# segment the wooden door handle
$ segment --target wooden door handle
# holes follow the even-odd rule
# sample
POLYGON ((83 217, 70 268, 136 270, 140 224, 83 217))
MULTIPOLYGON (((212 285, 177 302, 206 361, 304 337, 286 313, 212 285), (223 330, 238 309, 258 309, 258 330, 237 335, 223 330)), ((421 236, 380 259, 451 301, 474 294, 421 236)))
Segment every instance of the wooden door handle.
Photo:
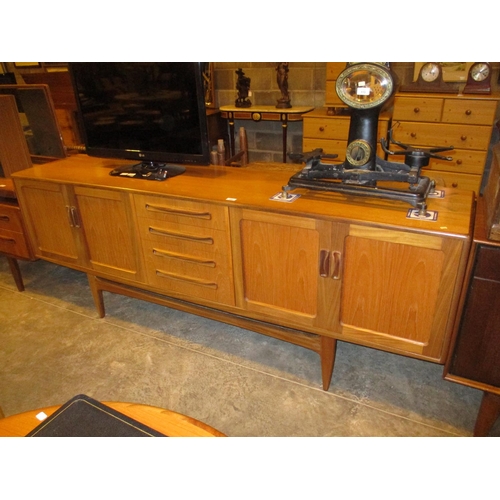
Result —
POLYGON ((337 251, 333 251, 332 253, 333 259, 333 271, 332 278, 337 280, 341 278, 341 252, 337 251))
POLYGON ((325 278, 329 277, 330 273, 330 254, 329 250, 322 250, 320 251, 319 260, 319 273, 321 277, 325 278))

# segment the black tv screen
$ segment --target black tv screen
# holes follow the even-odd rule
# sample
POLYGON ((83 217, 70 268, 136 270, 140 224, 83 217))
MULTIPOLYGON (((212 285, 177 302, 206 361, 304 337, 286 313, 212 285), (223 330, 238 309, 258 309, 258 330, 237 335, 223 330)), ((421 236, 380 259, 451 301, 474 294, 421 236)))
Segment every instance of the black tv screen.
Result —
POLYGON ((154 163, 209 164, 209 145, 202 73, 204 63, 182 62, 83 62, 68 64, 75 91, 86 152, 91 156, 128 159, 154 163))

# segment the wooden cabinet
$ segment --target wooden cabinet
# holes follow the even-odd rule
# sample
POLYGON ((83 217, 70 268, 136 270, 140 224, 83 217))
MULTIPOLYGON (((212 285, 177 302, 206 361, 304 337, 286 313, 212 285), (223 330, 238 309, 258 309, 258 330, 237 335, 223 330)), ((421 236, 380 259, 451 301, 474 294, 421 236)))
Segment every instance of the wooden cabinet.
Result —
MULTIPOLYGON (((345 157, 349 132, 350 120, 350 116, 346 115, 330 115, 327 108, 318 108, 302 116, 303 118, 303 152, 311 151, 317 148, 322 148, 325 154, 338 154, 338 161, 344 161, 345 157)), ((383 137, 387 139, 387 135, 390 121, 390 117, 387 113, 382 113, 379 120, 378 127, 378 140, 383 137)), ((381 148, 380 143, 377 146, 377 155, 383 159, 386 155, 381 148)))
POLYGON ((93 270, 129 280, 142 281, 140 260, 127 193, 61 183, 35 180, 23 180, 16 183, 18 197, 27 221, 29 234, 37 257, 82 270, 93 270))
POLYGON ((119 293, 173 307, 286 340, 316 351, 321 357, 323 388, 328 388, 332 372, 337 339, 443 364, 449 342, 469 248, 473 193, 449 190, 444 199, 429 199, 429 209, 439 212, 438 223, 406 218, 409 206, 401 202, 361 199, 337 193, 320 193, 299 189, 301 195, 294 203, 278 203, 272 199, 296 169, 286 164, 271 170, 267 164, 242 168, 189 166, 184 174, 160 183, 108 176, 112 162, 81 156, 37 167, 14 174, 19 201, 28 222, 29 235, 38 257, 86 272, 99 313, 104 316, 103 291, 119 293))
MULTIPOLYGON (((424 174, 434 179, 439 186, 469 189, 479 193, 493 126, 495 120, 498 101, 500 97, 495 95, 487 96, 400 93, 395 96, 392 119, 393 136, 395 140, 407 144, 424 147, 441 146, 446 147, 453 146, 455 149, 441 154, 452 157, 452 161, 445 161, 431 158, 428 168, 424 169, 424 174)), ((395 156, 394 161, 404 161, 395 156)))
POLYGON ((463 291, 463 307, 444 373, 445 379, 484 391, 483 400, 477 417, 474 435, 479 436, 487 435, 495 421, 500 415, 500 246, 500 242, 488 240, 485 221, 485 201, 479 198, 473 245, 469 261, 468 272, 463 291))

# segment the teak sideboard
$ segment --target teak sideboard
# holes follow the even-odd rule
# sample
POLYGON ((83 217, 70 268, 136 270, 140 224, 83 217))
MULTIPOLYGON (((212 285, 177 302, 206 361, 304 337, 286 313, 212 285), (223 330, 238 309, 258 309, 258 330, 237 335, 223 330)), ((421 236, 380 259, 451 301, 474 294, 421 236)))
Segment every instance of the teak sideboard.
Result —
POLYGON ((410 206, 404 203, 296 189, 301 196, 291 203, 272 200, 300 165, 251 164, 246 167, 188 166, 185 174, 160 182, 109 176, 109 171, 122 162, 77 155, 14 173, 13 180, 35 256, 86 273, 99 315, 104 316, 103 291, 123 294, 232 324, 303 346, 320 354, 323 389, 328 389, 331 380, 337 339, 438 363, 445 363, 459 302, 471 240, 471 225, 475 204, 473 192, 447 189, 443 199, 429 199, 429 210, 437 211, 437 221, 406 218, 410 206))

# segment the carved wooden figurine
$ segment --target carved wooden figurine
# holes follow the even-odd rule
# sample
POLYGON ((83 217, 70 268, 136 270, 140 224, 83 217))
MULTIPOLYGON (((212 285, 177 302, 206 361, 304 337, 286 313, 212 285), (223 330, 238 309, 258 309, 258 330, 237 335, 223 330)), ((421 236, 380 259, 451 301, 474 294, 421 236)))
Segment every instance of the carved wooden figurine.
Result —
POLYGON ((250 89, 250 85, 251 79, 245 75, 240 67, 236 72, 238 76, 236 87, 238 94, 235 104, 236 107, 246 108, 251 106, 252 104, 248 98, 250 89))
POLYGON ((283 62, 278 64, 276 68, 277 74, 277 80, 278 86, 281 92, 281 97, 278 101, 276 108, 290 108, 292 107, 288 90, 288 74, 289 70, 288 66, 289 62, 283 62))

